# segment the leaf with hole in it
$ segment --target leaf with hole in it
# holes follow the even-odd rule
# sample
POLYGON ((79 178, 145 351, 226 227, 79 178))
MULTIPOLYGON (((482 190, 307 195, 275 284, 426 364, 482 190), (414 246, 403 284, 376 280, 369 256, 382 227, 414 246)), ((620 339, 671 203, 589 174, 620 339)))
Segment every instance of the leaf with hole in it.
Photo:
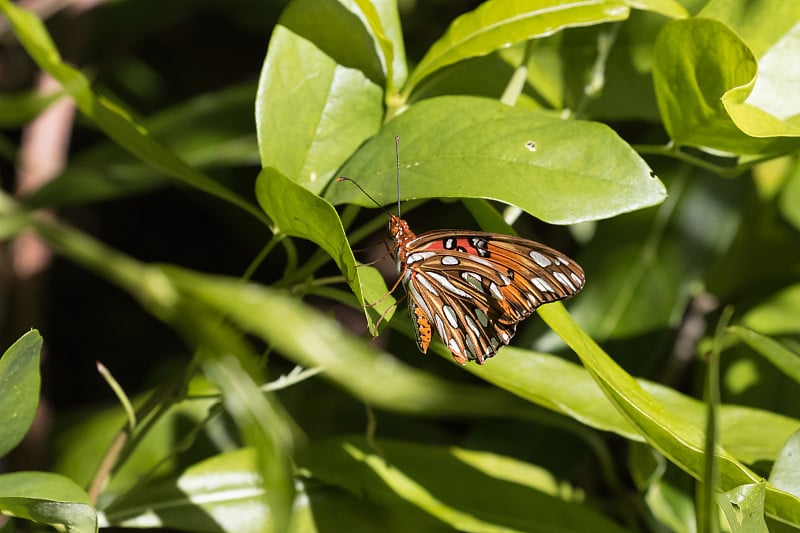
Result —
POLYGON ((24 335, 11 346, 0 359, 0 458, 5 455, 19 444, 32 424, 39 403, 40 379, 39 367, 42 339, 37 330, 32 330, 24 335))
POLYGON ((736 487, 724 493, 717 494, 717 502, 725 517, 731 532, 764 533, 769 532, 764 516, 765 488, 767 482, 761 481, 736 487))
MULTIPOLYGON (((564 224, 604 218, 660 203, 666 196, 665 188, 638 154, 611 129, 599 123, 560 119, 527 109, 515 108, 484 98, 456 96, 433 98, 416 104, 384 126, 379 134, 359 149, 342 169, 342 173, 356 180, 383 205, 396 201, 395 168, 391 162, 395 135, 400 136, 401 194, 403 199, 424 198, 486 198, 512 204, 545 221, 564 224)), ((329 187, 323 196, 333 203, 354 203, 367 206, 372 202, 354 187, 329 187)))
POLYGON ((376 269, 365 265, 356 267, 356 261, 336 210, 326 201, 293 182, 273 168, 265 168, 258 176, 256 184, 256 194, 260 204, 273 221, 277 230, 293 236, 310 240, 318 245, 334 259, 364 309, 371 330, 374 331, 374 319, 386 313, 384 320, 389 320, 394 312, 394 300, 391 296, 385 297, 388 290, 376 269), (378 304, 370 307, 365 307, 374 302, 378 304))
POLYGON ((97 514, 86 493, 70 479, 56 474, 41 472, 17 472, 0 475, 0 512, 29 520, 39 524, 51 525, 58 529, 76 533, 95 533, 97 529, 97 514))

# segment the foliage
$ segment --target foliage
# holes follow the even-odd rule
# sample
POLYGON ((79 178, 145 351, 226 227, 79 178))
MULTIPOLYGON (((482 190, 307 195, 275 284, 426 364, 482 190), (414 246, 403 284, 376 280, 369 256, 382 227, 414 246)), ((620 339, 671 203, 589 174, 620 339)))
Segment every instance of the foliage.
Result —
MULTIPOLYGON (((141 365, 163 374, 159 384, 129 392, 105 371, 103 375, 122 405, 107 409, 95 398, 89 414, 61 428, 52 452, 53 468, 0 473, 0 513, 78 533, 111 526, 199 531, 531 531, 716 530, 718 520, 732 532, 800 529, 800 483, 797 479, 800 363, 800 201, 800 96, 795 67, 800 51, 800 3, 777 1, 488 0, 455 18, 430 46, 407 59, 405 45, 418 46, 401 25, 435 27, 433 8, 381 0, 291 0, 271 27, 245 2, 174 3, 172 17, 191 19, 196 10, 211 9, 271 35, 257 84, 229 84, 180 104, 153 97, 151 116, 140 118, 131 104, 64 60, 41 19, 7 0, 0 0, 4 22, 36 65, 62 85, 58 94, 18 93, 0 97, 0 124, 23 128, 66 94, 95 131, 75 125, 76 141, 61 175, 20 199, 0 192, 0 235, 9 242, 31 230, 51 249, 127 295, 182 340, 180 365, 168 367, 142 354, 141 365), (419 230, 460 226, 532 234, 577 258, 587 273, 587 288, 571 302, 547 305, 486 365, 457 366, 440 342, 430 348, 439 358, 418 356, 407 315, 397 311, 380 271, 350 246, 381 246, 368 238, 387 222, 368 197, 336 176, 349 175, 384 206, 396 202, 394 136, 400 137, 401 207, 419 230), (248 269, 212 275, 190 260, 166 261, 155 246, 145 261, 43 212, 130 203, 147 215, 148 200, 175 186, 225 227, 227 247, 264 238, 248 269)), ((0 359, 0 456, 23 449, 39 404, 42 338, 37 330, 22 334, 0 359)), ((126 15, 152 22, 162 13, 119 1, 97 8, 113 30, 127 28, 126 15)), ((203 70, 202 54, 186 56, 184 72, 203 70)), ((185 243, 204 243, 200 229, 179 236, 185 243)), ((154 244, 172 231, 165 228, 146 236, 154 244)), ((4 155, 13 152, 13 137, 6 137, 4 155)))

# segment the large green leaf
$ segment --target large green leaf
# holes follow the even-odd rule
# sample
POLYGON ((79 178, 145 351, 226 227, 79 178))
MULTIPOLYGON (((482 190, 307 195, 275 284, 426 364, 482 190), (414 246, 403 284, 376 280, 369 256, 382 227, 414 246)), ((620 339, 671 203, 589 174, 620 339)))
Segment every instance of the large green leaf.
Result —
POLYGON ((265 490, 263 481, 258 474, 258 457, 253 449, 241 449, 214 456, 188 467, 176 476, 168 477, 140 486, 116 501, 99 515, 102 527, 171 528, 187 531, 202 532, 226 532, 261 533, 274 530, 275 523, 264 503, 265 490))
POLYGON ((285 292, 255 285, 245 285, 233 279, 209 276, 171 268, 164 271, 186 295, 222 313, 244 330, 257 335, 286 357, 305 367, 322 367, 326 370, 320 375, 337 383, 356 397, 371 405, 393 411, 430 415, 445 414, 456 416, 491 415, 516 413, 522 416, 530 407, 500 391, 474 385, 450 383, 408 366, 395 358, 372 349, 368 344, 344 331, 340 324, 285 292))
POLYGON ((800 430, 787 439, 779 455, 775 461, 769 477, 769 482, 780 489, 795 495, 800 496, 800 462, 800 430))
POLYGON ((263 214, 254 206, 208 176, 196 170, 152 137, 144 127, 134 121, 130 113, 117 104, 93 92, 88 79, 79 71, 63 62, 43 23, 32 13, 16 6, 8 0, 0 0, 0 10, 6 17, 19 41, 37 64, 41 68, 62 84, 66 93, 72 97, 83 114, 119 145, 160 172, 205 192, 232 203, 260 219, 264 220, 263 214))
MULTIPOLYGON (((623 370, 573 322, 562 306, 557 303, 540 308, 540 314, 549 326, 561 336, 579 356, 584 365, 609 399, 628 421, 632 423, 651 445, 682 469, 697 479, 702 479, 705 457, 703 425, 694 424, 685 418, 680 410, 671 409, 656 399, 623 370)), ((714 453, 718 465, 722 491, 759 481, 760 477, 746 467, 721 446, 714 453)), ((765 508, 767 513, 781 520, 800 526, 800 499, 767 484, 765 508)))
POLYGON ((16 472, 0 475, 0 512, 29 520, 37 523, 50 525, 71 533, 93 533, 97 531, 98 520, 95 510, 91 504, 88 495, 77 485, 66 477, 43 472, 16 472))
POLYGON ((0 359, 0 458, 5 455, 19 444, 32 424, 39 403, 40 379, 39 367, 42 339, 37 330, 31 330, 15 342, 0 359))
POLYGON ((239 331, 221 325, 215 313, 211 318, 186 320, 200 344, 196 357, 205 375, 221 389, 223 404, 235 423, 244 444, 256 450, 256 468, 252 472, 260 476, 265 492, 261 495, 263 502, 268 505, 270 519, 277 531, 285 531, 290 523, 295 492, 291 459, 293 448, 293 439, 288 418, 273 395, 260 391, 260 385, 264 380, 260 362, 247 343, 242 340, 239 331))
MULTIPOLYGON (((695 16, 705 18, 716 19, 732 29, 736 32, 760 60, 775 44, 783 36, 787 34, 800 18, 800 3, 781 0, 751 0, 744 2, 737 0, 709 0, 695 16)), ((796 98, 798 95, 787 94, 787 96, 796 98)))
POLYGON ((371 330, 374 330, 374 319, 385 314, 386 321, 392 317, 394 300, 391 296, 385 297, 388 291, 379 273, 374 268, 367 266, 356 267, 356 261, 336 210, 326 201, 293 182, 276 170, 268 167, 260 173, 256 183, 256 193, 260 204, 273 221, 277 230, 289 235, 313 241, 329 254, 337 264, 365 311, 371 330), (366 305, 373 302, 380 302, 372 308, 366 305))
POLYGON ((582 1, 544 0, 533 6, 527 0, 491 0, 482 4, 475 10, 458 17, 439 40, 434 43, 412 72, 404 91, 406 97, 412 93, 424 78, 450 64, 473 57, 485 55, 518 42, 548 35, 565 28, 626 19, 629 12, 627 2, 615 0, 587 2, 582 1))
POLYGON ((393 506, 408 505, 418 507, 458 531, 565 531, 624 531, 620 527, 589 507, 581 504, 579 494, 557 480, 546 470, 513 458, 484 452, 386 440, 378 440, 374 449, 362 437, 332 441, 312 446, 298 460, 309 471, 312 477, 344 488, 356 496, 367 494, 370 500, 393 506))
MULTIPOLYGON (((187 294, 222 312, 242 328, 259 336, 287 357, 304 366, 326 368, 322 376, 338 384, 363 401, 386 410, 441 416, 505 416, 526 419, 541 416, 531 408, 530 402, 600 430, 614 432, 629 439, 643 440, 641 432, 614 408, 586 370, 561 358, 509 347, 503 348, 499 354, 484 366, 468 365, 464 368, 478 377, 518 396, 527 402, 517 401, 497 389, 451 383, 405 365, 385 354, 381 354, 344 332, 336 322, 287 295, 269 288, 241 284, 231 280, 169 269, 167 273, 187 294)), ((746 462, 774 459, 785 441, 800 425, 797 420, 761 410, 723 405, 720 409, 721 442, 737 457, 746 462)), ((680 413, 684 424, 701 431, 705 413, 703 404, 668 387, 640 379, 639 385, 671 411, 680 413)), ((450 352, 440 343, 431 344, 430 352, 452 361, 450 352)), ((410 357, 422 357, 409 341, 410 357)), ((573 333, 572 339, 578 343, 582 337, 573 333)))
MULTIPOLYGON (((386 125, 349 160, 341 172, 356 180, 383 205, 396 201, 395 169, 392 163, 393 137, 399 135, 402 178, 401 195, 403 199, 424 198, 488 198, 514 205, 545 221, 563 224, 603 218, 660 203, 666 195, 664 187, 641 158, 609 128, 599 123, 563 120, 530 110, 509 107, 492 100, 472 97, 439 97, 417 103, 386 125)), ((348 184, 331 184, 324 196, 334 203, 355 203, 368 206, 373 204, 364 194, 348 184)))
POLYGON ((294 181, 314 192, 321 191, 340 166, 359 145, 378 130, 383 113, 381 83, 383 79, 380 63, 371 36, 358 16, 336 1, 293 0, 284 12, 273 33, 262 70, 256 102, 256 122, 262 166, 275 168, 294 181))
POLYGON ((670 22, 660 33, 655 44, 653 73, 658 104, 666 129, 676 144, 696 146, 744 154, 781 152, 796 148, 800 141, 782 136, 795 136, 794 127, 745 102, 755 82, 758 65, 752 53, 737 35, 722 23, 707 19, 690 19, 670 22), (740 129, 728 113, 733 107, 737 107, 737 117, 747 116, 749 135, 740 129))
MULTIPOLYGON (((796 59, 800 53, 800 25, 795 24, 759 61, 758 75, 751 84, 728 91, 723 98, 726 109, 737 126, 747 134, 757 137, 768 137, 782 135, 788 137, 800 137, 800 82, 795 72, 796 59)), ((799 12, 794 16, 800 16, 799 12)))
MULTIPOLYGON (((267 509, 262 503, 265 490, 255 471, 258 465, 255 450, 247 448, 216 455, 190 466, 176 476, 161 479, 144 485, 117 501, 100 515, 101 525, 134 528, 171 528, 187 531, 217 533, 221 531, 239 533, 277 531, 267 509)), ((309 483, 308 488, 298 482, 298 494, 295 503, 295 516, 291 528, 283 531, 302 532, 327 531, 331 528, 344 531, 442 531, 432 527, 433 521, 422 521, 419 516, 410 517, 408 512, 382 508, 329 486, 324 488, 318 483, 309 483)))

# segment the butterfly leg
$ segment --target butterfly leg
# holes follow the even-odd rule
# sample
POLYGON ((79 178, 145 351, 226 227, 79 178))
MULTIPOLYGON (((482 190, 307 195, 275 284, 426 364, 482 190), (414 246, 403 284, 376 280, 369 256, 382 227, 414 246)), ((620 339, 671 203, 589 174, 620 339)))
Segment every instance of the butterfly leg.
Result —
POLYGON ((377 259, 369 262, 357 264, 356 267, 357 268, 361 266, 371 266, 379 263, 384 261, 388 257, 392 254, 388 244, 385 240, 384 245, 386 249, 385 253, 377 259))
POLYGON ((378 329, 380 325, 385 319, 389 312, 390 311, 398 306, 398 304, 402 302, 406 297, 405 295, 402 297, 386 309, 375 324, 375 333, 373 336, 373 341, 378 335, 378 329))
POLYGON ((366 308, 374 307, 385 299, 395 291, 403 279, 401 275, 394 284, 389 291, 376 301, 369 304, 365 304, 366 308))

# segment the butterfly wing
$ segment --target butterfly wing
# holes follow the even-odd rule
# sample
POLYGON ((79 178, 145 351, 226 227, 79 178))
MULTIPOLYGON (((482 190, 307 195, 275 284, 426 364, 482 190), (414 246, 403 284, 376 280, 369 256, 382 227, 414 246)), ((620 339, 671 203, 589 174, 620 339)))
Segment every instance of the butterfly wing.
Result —
POLYGON ((426 233, 408 242, 402 255, 404 281, 408 294, 411 315, 415 322, 418 345, 421 351, 426 352, 433 327, 459 363, 476 360, 481 364, 501 346, 509 343, 515 332, 517 323, 529 316, 542 304, 570 297, 582 289, 585 279, 583 271, 578 264, 560 252, 535 242, 502 234, 442 230, 426 233))

